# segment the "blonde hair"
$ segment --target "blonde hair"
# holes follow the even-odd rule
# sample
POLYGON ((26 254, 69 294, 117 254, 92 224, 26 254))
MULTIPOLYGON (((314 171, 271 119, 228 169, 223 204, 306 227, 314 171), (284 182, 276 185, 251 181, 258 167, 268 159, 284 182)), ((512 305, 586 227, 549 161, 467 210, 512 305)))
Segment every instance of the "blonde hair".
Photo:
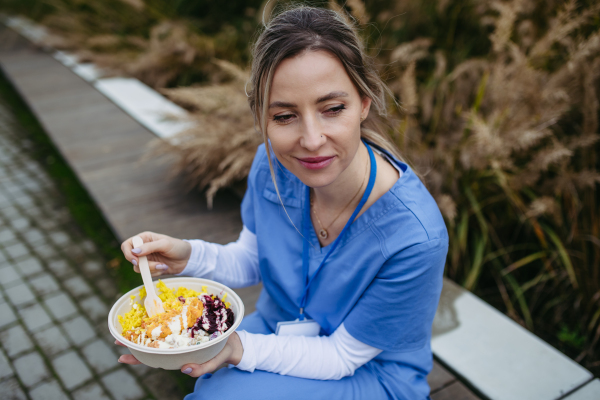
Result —
POLYGON ((380 78, 371 61, 365 54, 364 46, 352 22, 343 15, 333 10, 303 6, 298 6, 279 13, 267 23, 253 46, 253 58, 248 99, 255 123, 262 133, 268 156, 270 171, 278 196, 279 194, 271 159, 271 152, 266 129, 268 111, 265 105, 269 98, 274 73, 277 67, 283 60, 307 51, 325 51, 336 56, 341 62, 360 95, 371 99, 371 107, 375 112, 375 116, 370 116, 361 123, 361 137, 390 153, 398 159, 402 160, 399 151, 382 127, 381 120, 388 121, 387 110, 386 93, 391 94, 390 90, 380 78))

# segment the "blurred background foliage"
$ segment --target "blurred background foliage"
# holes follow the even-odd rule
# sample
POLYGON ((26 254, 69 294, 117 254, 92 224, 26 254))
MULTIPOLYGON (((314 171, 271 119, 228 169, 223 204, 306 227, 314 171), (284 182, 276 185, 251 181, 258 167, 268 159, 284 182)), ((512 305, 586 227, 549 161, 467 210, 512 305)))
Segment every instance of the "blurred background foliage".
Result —
MULTIPOLYGON (((388 131, 406 157, 421 174, 445 217, 451 238, 446 274, 600 376, 600 223, 598 191, 600 182, 599 137, 600 51, 600 0, 439 0, 435 1, 401 0, 334 0, 304 3, 337 9, 354 19, 372 57, 401 106, 389 105, 392 122, 388 131)), ((290 3, 282 1, 238 0, 215 2, 200 0, 6 0, 0 6, 5 13, 24 15, 48 27, 54 35, 48 41, 53 47, 77 53, 81 61, 91 61, 115 73, 135 76, 189 110, 198 125, 169 143, 157 141, 152 152, 173 157, 176 172, 186 176, 191 187, 205 189, 209 200, 220 189, 238 184, 247 174, 260 137, 254 130, 244 91, 250 60, 250 46, 263 17, 290 3)))

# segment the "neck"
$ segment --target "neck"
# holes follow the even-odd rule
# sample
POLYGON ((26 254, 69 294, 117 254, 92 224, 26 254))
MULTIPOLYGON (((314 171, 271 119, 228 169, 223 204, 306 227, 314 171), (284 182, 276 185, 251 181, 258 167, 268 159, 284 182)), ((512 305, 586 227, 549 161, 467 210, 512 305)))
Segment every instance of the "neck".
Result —
POLYGON ((368 151, 365 146, 361 141, 357 152, 349 165, 339 176, 335 181, 328 185, 323 187, 313 188, 315 198, 318 203, 320 208, 336 210, 345 207, 350 199, 354 196, 362 183, 369 160, 369 156, 368 151))

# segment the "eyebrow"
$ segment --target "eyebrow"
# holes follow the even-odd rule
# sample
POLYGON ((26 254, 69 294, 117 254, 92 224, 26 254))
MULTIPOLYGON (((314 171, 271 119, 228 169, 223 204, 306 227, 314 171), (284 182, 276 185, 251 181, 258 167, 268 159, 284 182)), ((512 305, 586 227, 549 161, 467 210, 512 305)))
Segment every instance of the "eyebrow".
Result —
MULTIPOLYGON (((316 100, 315 104, 316 104, 332 99, 342 97, 347 97, 348 93, 341 91, 337 91, 335 92, 331 92, 328 94, 320 97, 316 100)), ((278 107, 285 108, 293 108, 298 106, 293 103, 284 102, 280 101, 275 101, 269 105, 269 109, 278 107)))

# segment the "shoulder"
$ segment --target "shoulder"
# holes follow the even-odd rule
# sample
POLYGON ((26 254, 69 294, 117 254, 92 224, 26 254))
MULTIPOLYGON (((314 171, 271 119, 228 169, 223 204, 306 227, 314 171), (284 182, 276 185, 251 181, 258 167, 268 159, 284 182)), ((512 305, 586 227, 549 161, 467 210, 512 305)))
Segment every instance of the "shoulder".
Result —
POLYGON ((410 247, 417 245, 424 248, 439 246, 448 248, 448 234, 445 222, 435 201, 425 186, 414 172, 408 165, 402 163, 403 175, 389 191, 393 198, 394 205, 376 224, 376 228, 380 231, 388 256, 410 247))

